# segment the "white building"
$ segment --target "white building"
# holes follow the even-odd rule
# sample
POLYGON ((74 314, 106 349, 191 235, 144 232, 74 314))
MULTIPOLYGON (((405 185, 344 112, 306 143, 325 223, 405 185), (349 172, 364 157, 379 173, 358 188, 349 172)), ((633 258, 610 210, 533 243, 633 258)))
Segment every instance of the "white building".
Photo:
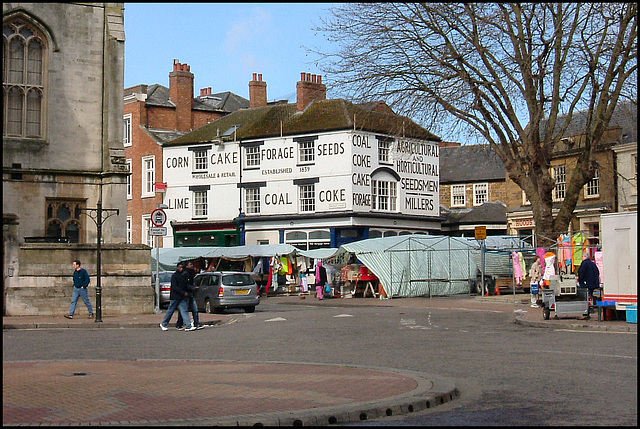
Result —
POLYGON ((298 103, 266 103, 266 84, 255 77, 249 85, 253 108, 240 110, 165 144, 163 148, 163 170, 167 189, 164 199, 171 226, 164 240, 164 247, 181 246, 289 243, 303 249, 338 246, 351 241, 381 236, 435 232, 440 230, 439 203, 439 138, 405 117, 394 114, 384 103, 356 105, 342 99, 326 100, 326 89, 319 76, 303 73, 298 88, 298 103))

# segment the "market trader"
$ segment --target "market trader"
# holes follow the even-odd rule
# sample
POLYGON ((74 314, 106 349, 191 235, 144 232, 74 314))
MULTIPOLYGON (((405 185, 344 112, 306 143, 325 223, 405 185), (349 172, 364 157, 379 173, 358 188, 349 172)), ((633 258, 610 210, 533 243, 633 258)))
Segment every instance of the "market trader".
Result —
MULTIPOLYGON (((582 256, 583 260, 578 270, 578 281, 579 287, 586 288, 588 289, 588 295, 590 300, 593 299, 593 293, 595 289, 600 287, 599 270, 595 262, 590 259, 588 252, 584 252, 582 256)), ((593 303, 596 303, 594 299, 593 303)))

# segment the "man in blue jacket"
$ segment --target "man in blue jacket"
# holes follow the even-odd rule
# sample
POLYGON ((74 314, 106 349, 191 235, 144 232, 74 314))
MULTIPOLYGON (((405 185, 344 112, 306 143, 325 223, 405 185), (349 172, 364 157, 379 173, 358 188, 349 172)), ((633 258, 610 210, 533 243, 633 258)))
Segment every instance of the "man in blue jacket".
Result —
POLYGON ((168 325, 175 310, 178 309, 186 325, 185 331, 192 331, 196 329, 191 323, 188 308, 188 296, 189 296, 186 279, 183 275, 184 267, 183 263, 179 262, 176 269, 171 278, 170 303, 164 318, 159 327, 164 331, 168 330, 168 325))
MULTIPOLYGON (((593 294, 595 289, 600 287, 599 270, 596 264, 589 257, 587 252, 583 252, 583 260, 578 270, 578 281, 579 287, 588 288, 588 295, 590 300, 593 300, 593 294)), ((596 303, 594 299, 594 304, 596 303)))
POLYGON ((73 278, 74 290, 69 312, 63 316, 69 319, 73 319, 77 303, 79 297, 81 297, 85 303, 89 312, 89 318, 93 318, 94 315, 91 303, 88 296, 87 288, 90 282, 90 278, 88 273, 85 269, 81 267, 81 262, 78 260, 74 260, 73 265, 74 269, 73 278))

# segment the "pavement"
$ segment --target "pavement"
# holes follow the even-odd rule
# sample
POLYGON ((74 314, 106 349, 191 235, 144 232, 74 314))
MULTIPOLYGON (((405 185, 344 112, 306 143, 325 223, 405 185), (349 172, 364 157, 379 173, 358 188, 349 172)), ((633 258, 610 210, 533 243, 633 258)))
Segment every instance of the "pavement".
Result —
MULTIPOLYGON (((3 425, 144 425, 299 426, 341 424, 410 413, 437 406, 456 399, 461 393, 453 382, 434 375, 386 368, 282 362, 277 363, 197 360, 162 360, 138 360, 134 361, 39 361, 3 362, 3 425), (175 395, 167 396, 166 387, 170 382, 189 407, 166 406, 177 401, 175 395), (25 369, 38 378, 38 384, 25 383, 25 369), (176 386, 176 380, 186 381, 176 386)), ((507 295, 489 297, 469 296, 388 299, 364 298, 335 298, 318 300, 311 296, 271 296, 262 300, 271 304, 340 307, 374 306, 499 312, 512 315, 512 323, 538 328, 620 332, 637 332, 637 325, 623 321, 597 321, 597 313, 587 320, 582 317, 543 318, 542 309, 530 307, 529 294, 507 295)), ((61 316, 3 316, 3 336, 13 329, 111 329, 144 328, 158 329, 163 314, 102 315, 102 323, 89 319, 86 313, 78 311, 72 321, 61 316)), ((218 329, 236 321, 237 314, 201 314, 200 319, 207 329, 218 329)), ((197 331, 180 335, 199 335, 197 331)))

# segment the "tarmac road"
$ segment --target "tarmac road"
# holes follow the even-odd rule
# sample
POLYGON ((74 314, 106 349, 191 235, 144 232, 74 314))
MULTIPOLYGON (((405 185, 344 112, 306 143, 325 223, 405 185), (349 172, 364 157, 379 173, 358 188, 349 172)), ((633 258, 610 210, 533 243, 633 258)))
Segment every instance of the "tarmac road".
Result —
MULTIPOLYGON (((21 377, 50 365, 49 372, 65 380, 93 380, 87 388, 70 388, 71 395, 95 390, 96 380, 112 376, 114 372, 73 367, 73 362, 94 362, 97 369, 103 360, 119 366, 118 375, 146 365, 145 373, 166 374, 153 365, 173 368, 181 360, 194 399, 216 394, 217 401, 228 400, 225 412, 232 410, 234 421, 273 424, 330 424, 332 415, 338 424, 405 425, 637 425, 637 332, 625 323, 561 320, 537 327, 537 317, 530 317, 531 325, 514 323, 514 316, 530 308, 513 302, 467 298, 374 300, 362 299, 317 301, 311 297, 266 298, 252 315, 234 311, 224 315, 203 315, 213 326, 197 332, 160 331, 157 324, 163 315, 138 315, 135 322, 106 316, 100 327, 79 317, 73 321, 3 318, 3 424, 15 399, 8 389, 7 368, 29 360, 31 367, 21 369, 21 377), (454 394, 440 405, 434 394, 428 410, 426 400, 412 402, 423 395, 416 386, 427 386, 430 381, 454 394), (263 411, 259 420, 245 418, 248 411, 263 411), (299 414, 292 417, 291 399, 296 399, 299 414), (53 329, 58 322, 78 329, 53 329), (234 396, 240 388, 246 396, 239 400, 234 396), (220 393, 218 384, 234 387, 220 393), (198 375, 197 369, 207 368, 206 377, 198 375), (35 330, 9 329, 36 325, 35 330), (403 404, 390 402, 390 398, 405 400, 403 404), (391 390, 402 385, 403 393, 391 390), (241 404, 241 409, 232 409, 232 404, 241 404), (366 421, 360 421, 366 408, 366 421), (88 375, 68 376, 76 372, 88 375)), ((212 409, 208 401, 198 402, 201 413, 186 421, 184 417, 137 416, 136 424, 211 424, 215 421, 204 415, 212 409)), ((119 383, 118 401, 149 401, 172 380, 151 379, 154 391, 139 391, 128 385, 132 379, 119 383)))

